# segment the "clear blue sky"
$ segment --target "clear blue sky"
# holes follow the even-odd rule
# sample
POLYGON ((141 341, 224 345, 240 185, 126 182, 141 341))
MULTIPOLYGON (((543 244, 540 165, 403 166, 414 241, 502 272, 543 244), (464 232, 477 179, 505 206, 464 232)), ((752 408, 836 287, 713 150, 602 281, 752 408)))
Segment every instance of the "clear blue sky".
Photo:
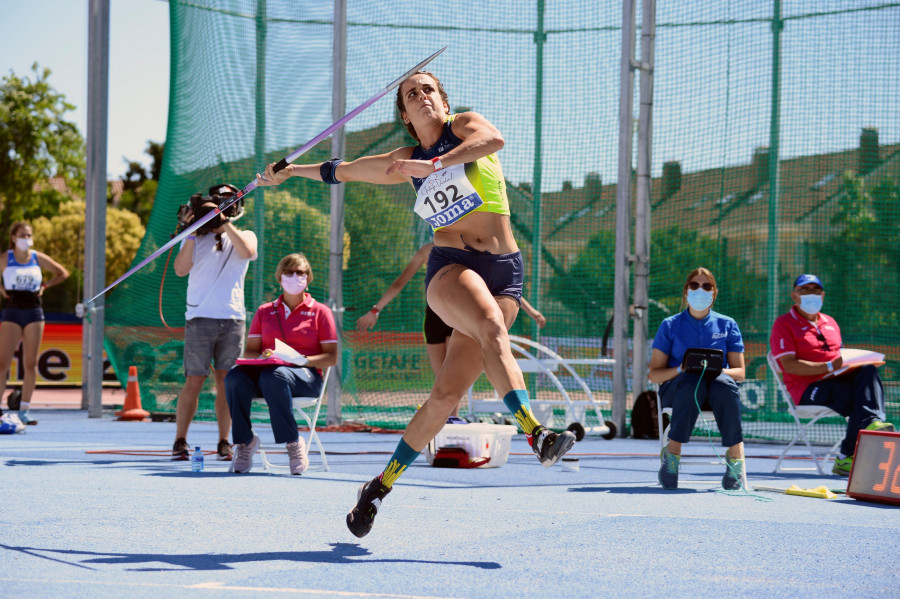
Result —
MULTIPOLYGON (((770 24, 759 22, 728 27, 666 27, 671 23, 768 18, 772 0, 759 3, 688 3, 689 11, 677 4, 659 4, 655 84, 653 174, 658 177, 664 160, 680 160, 686 173, 722 164, 747 164, 755 147, 769 144, 770 24)), ((900 141, 900 105, 897 101, 900 64, 898 11, 891 9, 789 21, 783 34, 782 123, 781 154, 783 158, 855 148, 862 126, 878 127, 882 144, 900 141)), ((621 34, 612 30, 601 37, 604 50, 589 60, 570 61, 565 47, 550 46, 545 96, 544 135, 544 189, 555 189, 574 172, 600 171, 605 182, 614 181, 617 170, 618 54, 621 34), (603 144, 592 152, 570 153, 569 134, 587 125, 568 116, 572 106, 563 100, 571 96, 576 105, 588 98, 603 110, 579 109, 593 119, 587 127, 606 132, 603 144), (583 86, 562 97, 550 91, 575 84, 583 86), (553 168, 564 161, 567 169, 553 168)), ((111 0, 108 174, 112 179, 124 174, 127 159, 150 163, 144 152, 148 140, 165 141, 169 84, 169 4, 163 0, 111 0)), ((50 82, 78 108, 69 115, 83 133, 86 129, 87 0, 0 0, 0 11, 6 25, 0 58, 0 73, 27 74, 34 61, 53 70, 50 82)), ((469 98, 460 82, 453 100, 489 115, 512 143, 503 153, 504 169, 512 182, 532 180, 530 130, 506 121, 520 117, 501 96, 469 98)), ((784 2, 784 14, 879 5, 875 0, 822 0, 818 3, 784 2)), ((369 96, 377 86, 374 80, 356 78, 348 82, 349 106, 369 96)), ((620 20, 613 5, 603 5, 600 11, 581 5, 599 25, 617 26, 620 20)), ((358 128, 392 117, 390 102, 375 107, 354 123, 358 128)), ((284 129, 276 146, 287 147, 309 137, 307 133, 284 129)), ((524 16, 503 11, 504 2, 496 2, 494 18, 507 25, 524 16)), ((323 116, 309 125, 318 133, 331 120, 325 103, 323 116)), ((463 74, 452 76, 452 60, 447 57, 437 70, 450 72, 449 80, 462 81, 463 74)), ((465 14, 450 13, 444 21, 462 26, 469 22, 465 14)), ((451 49, 457 62, 469 49, 461 46, 451 49)), ((552 14, 566 16, 567 5, 555 5, 552 14)), ((400 2, 410 10, 418 11, 418 3, 400 2)))
MULTIPOLYGON (((107 173, 110 178, 119 178, 126 169, 125 157, 149 165, 150 159, 144 152, 148 140, 163 142, 166 136, 169 82, 169 4, 160 0, 110 0, 109 108, 107 173)), ((87 78, 87 28, 88 0, 0 0, 0 12, 5 23, 0 61, 0 72, 5 76, 12 71, 20 76, 29 75, 33 62, 51 69, 50 83, 77 107, 67 115, 83 134, 86 130, 87 78)))

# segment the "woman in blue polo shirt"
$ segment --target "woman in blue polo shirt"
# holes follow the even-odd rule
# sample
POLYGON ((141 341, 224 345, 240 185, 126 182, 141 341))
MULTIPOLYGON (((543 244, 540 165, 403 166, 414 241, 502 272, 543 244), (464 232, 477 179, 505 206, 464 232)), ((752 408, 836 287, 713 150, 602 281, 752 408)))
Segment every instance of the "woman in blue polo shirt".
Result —
POLYGON ((744 470, 744 455, 740 403, 738 385, 745 378, 744 346, 738 324, 731 318, 711 310, 718 293, 715 278, 709 269, 698 267, 687 276, 682 292, 682 312, 667 318, 661 323, 654 340, 648 375, 651 382, 659 384, 659 397, 661 405, 673 408, 668 446, 661 451, 660 484, 666 489, 676 489, 682 444, 687 443, 699 415, 699 407, 709 402, 722 436, 722 445, 727 448, 726 454, 727 468, 722 480, 723 489, 733 490, 740 489, 744 470), (698 375, 682 371, 685 353, 688 348, 708 348, 722 350, 725 357, 722 372, 714 379, 702 378, 698 375))

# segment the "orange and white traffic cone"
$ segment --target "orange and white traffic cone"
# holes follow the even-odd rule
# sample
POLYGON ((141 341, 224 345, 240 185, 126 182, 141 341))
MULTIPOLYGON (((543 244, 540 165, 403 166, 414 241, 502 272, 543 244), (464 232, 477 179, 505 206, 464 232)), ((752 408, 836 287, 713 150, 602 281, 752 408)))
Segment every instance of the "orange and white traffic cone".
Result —
POLYGON ((143 421, 149 416, 149 412, 142 409, 136 366, 130 366, 126 390, 126 397, 124 406, 122 411, 117 412, 118 420, 133 421, 143 421))

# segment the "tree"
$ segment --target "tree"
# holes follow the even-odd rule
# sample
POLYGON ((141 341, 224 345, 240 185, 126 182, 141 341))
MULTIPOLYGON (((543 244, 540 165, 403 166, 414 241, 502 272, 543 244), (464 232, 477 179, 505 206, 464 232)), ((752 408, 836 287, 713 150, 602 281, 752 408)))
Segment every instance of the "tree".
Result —
POLYGON ((128 168, 122 179, 123 185, 123 191, 117 206, 129 210, 137 214, 144 226, 148 223, 153 207, 158 186, 164 147, 163 143, 149 141, 145 153, 150 156, 152 160, 149 173, 142 163, 135 161, 127 160, 128 168))
POLYGON ((875 332, 890 334, 900 325, 900 303, 896 299, 900 293, 900 248, 897 243, 900 226, 900 188, 896 179, 882 178, 874 182, 847 172, 844 176, 844 187, 838 198, 837 209, 830 221, 832 234, 823 240, 809 243, 813 259, 812 271, 827 274, 827 290, 825 312, 838 317, 844 338, 855 335, 869 337, 875 332), (873 284, 878 291, 873 294, 873 284))
POLYGON ((83 196, 85 164, 85 144, 77 126, 64 118, 66 113, 74 108, 48 81, 51 71, 36 64, 32 65, 33 78, 16 76, 13 72, 1 79, 0 91, 0 161, 0 231, 6 231, 11 223, 17 220, 55 215, 58 205, 70 198, 50 187, 46 181, 55 176, 62 177, 72 192, 83 196))
MULTIPOLYGON (((649 294, 652 302, 648 309, 651 337, 663 318, 680 310, 681 292, 685 277, 692 268, 703 266, 709 268, 717 278, 719 293, 714 309, 733 318, 741 325, 747 322, 755 302, 765 301, 757 292, 761 282, 749 270, 745 262, 731 258, 716 259, 720 252, 719 242, 694 231, 674 226, 653 231, 651 238, 651 271, 649 294), (727 266, 727 271, 717 271, 717 262, 727 266)), ((600 312, 605 308, 610 314, 613 307, 615 239, 615 231, 601 231, 593 236, 577 256, 566 277, 555 275, 549 280, 550 295, 576 314, 582 315, 585 335, 602 335, 609 315, 600 312), (570 277, 577 280, 592 294, 589 302, 583 294, 573 293, 570 277)))
POLYGON ((160 180, 161 174, 165 143, 161 143, 152 141, 148 141, 148 146, 145 151, 152 159, 150 170, 150 179, 158 182, 160 180))
MULTIPOLYGON (((33 225, 36 247, 59 262, 69 270, 71 275, 60 289, 54 288, 46 295, 44 306, 47 311, 72 312, 81 294, 83 282, 84 231, 85 227, 85 201, 68 201, 60 206, 57 214, 50 218, 40 217, 33 220, 33 225)), ((105 280, 107 285, 128 269, 144 237, 145 229, 136 215, 128 211, 109 207, 106 216, 106 257, 105 280)))

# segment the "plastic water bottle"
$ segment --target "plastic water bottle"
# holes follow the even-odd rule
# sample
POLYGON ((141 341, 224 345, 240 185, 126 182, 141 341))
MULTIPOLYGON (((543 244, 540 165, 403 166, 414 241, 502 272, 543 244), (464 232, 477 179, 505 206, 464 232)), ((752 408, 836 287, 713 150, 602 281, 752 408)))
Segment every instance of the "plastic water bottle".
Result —
POLYGON ((202 472, 204 469, 204 456, 199 446, 197 446, 192 456, 191 460, 192 472, 202 472))

